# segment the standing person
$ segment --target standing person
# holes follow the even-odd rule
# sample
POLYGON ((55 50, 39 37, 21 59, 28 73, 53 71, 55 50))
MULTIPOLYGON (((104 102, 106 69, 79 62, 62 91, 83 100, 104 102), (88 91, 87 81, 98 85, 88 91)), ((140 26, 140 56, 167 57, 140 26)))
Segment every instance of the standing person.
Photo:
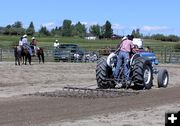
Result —
POLYGON ((32 56, 32 50, 29 44, 27 37, 27 35, 24 35, 22 41, 23 47, 26 47, 28 50, 31 56, 32 56))
POLYGON ((60 45, 57 39, 56 39, 54 43, 54 48, 58 48, 59 44, 60 45))
POLYGON ((32 40, 31 44, 30 44, 34 51, 34 55, 36 56, 37 52, 37 41, 34 36, 33 38, 32 36, 32 40))
POLYGON ((132 40, 133 40, 134 36, 132 35, 128 35, 126 39, 122 40, 122 43, 120 45, 118 49, 119 49, 118 56, 117 65, 114 73, 114 77, 117 81, 118 77, 119 74, 120 70, 120 69, 122 65, 122 62, 124 62, 124 66, 122 67, 124 67, 124 71, 123 71, 126 78, 127 84, 129 85, 130 83, 128 69, 128 65, 129 57, 130 53, 134 47, 132 40))

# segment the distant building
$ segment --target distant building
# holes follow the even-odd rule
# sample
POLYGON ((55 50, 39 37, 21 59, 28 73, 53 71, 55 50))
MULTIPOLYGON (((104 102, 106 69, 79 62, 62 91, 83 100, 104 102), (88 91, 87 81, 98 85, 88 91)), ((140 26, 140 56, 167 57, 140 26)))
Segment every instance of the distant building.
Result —
POLYGON ((85 37, 85 39, 92 40, 96 40, 96 37, 95 36, 91 36, 89 37, 85 37))
POLYGON ((97 37, 90 33, 87 33, 85 39, 90 40, 96 40, 97 38, 97 37))

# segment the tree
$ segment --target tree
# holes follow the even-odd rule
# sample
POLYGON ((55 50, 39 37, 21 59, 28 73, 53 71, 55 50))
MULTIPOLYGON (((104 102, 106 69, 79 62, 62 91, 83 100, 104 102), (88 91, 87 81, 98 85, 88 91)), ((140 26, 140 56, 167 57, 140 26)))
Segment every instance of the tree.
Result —
POLYGON ((104 33, 104 37, 107 38, 111 38, 111 37, 113 33, 113 29, 111 27, 111 23, 108 21, 107 20, 104 26, 104 31, 105 29, 104 33))
POLYGON ((62 27, 58 27, 60 28, 57 27, 55 28, 54 28, 51 30, 51 34, 55 36, 58 35, 56 36, 61 36, 62 34, 62 27))
POLYGON ((22 23, 20 21, 16 21, 12 26, 14 28, 23 28, 22 23))
POLYGON ((178 36, 174 35, 164 36, 166 35, 160 34, 155 34, 153 35, 149 38, 157 40, 166 41, 176 42, 180 40, 180 38, 178 36))
POLYGON ((42 26, 39 31, 40 34, 42 35, 49 36, 50 34, 50 33, 46 27, 44 26, 42 26))
POLYGON ((141 37, 140 30, 141 29, 135 29, 137 30, 133 29, 132 34, 135 38, 140 38, 141 37))
POLYGON ((136 32, 134 28, 131 34, 135 37, 136 32))
POLYGON ((3 34, 8 35, 21 35, 25 33, 25 29, 23 27, 21 22, 20 21, 16 21, 15 23, 11 25, 7 25, 3 30, 3 34))
POLYGON ((26 34, 32 36, 33 36, 33 35, 35 32, 35 30, 33 22, 31 21, 29 26, 26 31, 26 34))
POLYGON ((23 28, 15 28, 14 30, 16 31, 16 35, 21 35, 25 34, 25 29, 23 28))
POLYGON ((176 42, 180 40, 178 36, 174 35, 171 35, 167 36, 166 42, 167 41, 176 42))
POLYGON ((7 25, 4 29, 4 30, 3 34, 8 35, 10 34, 11 25, 7 25))
POLYGON ((100 36, 101 28, 98 24, 96 25, 94 25, 90 26, 89 32, 94 35, 99 37, 100 36))
POLYGON ((74 26, 72 26, 73 31, 72 29, 72 35, 75 36, 84 37, 86 33, 86 29, 85 25, 84 25, 79 22, 74 26))
POLYGON ((72 36, 72 26, 71 25, 72 21, 70 20, 65 20, 63 21, 62 32, 62 36, 69 36, 67 37, 72 36))
POLYGON ((0 25, 0 34, 2 35, 4 32, 4 27, 1 27, 0 25))

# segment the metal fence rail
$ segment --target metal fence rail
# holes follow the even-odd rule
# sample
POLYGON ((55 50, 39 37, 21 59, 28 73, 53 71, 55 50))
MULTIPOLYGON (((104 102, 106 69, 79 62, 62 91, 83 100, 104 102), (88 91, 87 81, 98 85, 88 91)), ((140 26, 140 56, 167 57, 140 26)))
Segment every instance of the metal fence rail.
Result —
MULTIPOLYGON (((180 63, 180 50, 179 52, 175 52, 173 48, 171 47, 165 47, 155 46, 157 47, 152 47, 154 51, 155 55, 156 53, 157 58, 160 63, 180 63)), ((12 49, 1 49, 0 47, 0 61, 14 61, 14 50, 12 49)), ((46 62, 54 62, 55 60, 53 54, 54 50, 51 48, 44 48, 45 63, 46 62)), ((34 62, 38 62, 38 58, 37 57, 33 57, 32 60, 34 62)), ((71 60, 70 62, 72 62, 71 60)))
POLYGON ((0 61, 2 61, 2 49, 0 47, 0 61))
MULTIPOLYGON (((15 57, 14 56, 14 50, 12 49, 0 49, 0 61, 14 61, 15 57)), ((54 61, 53 56, 53 50, 48 50, 44 51, 45 60, 46 62, 50 62, 54 61)), ((32 57, 32 61, 34 62, 38 62, 38 58, 36 57, 32 57)))

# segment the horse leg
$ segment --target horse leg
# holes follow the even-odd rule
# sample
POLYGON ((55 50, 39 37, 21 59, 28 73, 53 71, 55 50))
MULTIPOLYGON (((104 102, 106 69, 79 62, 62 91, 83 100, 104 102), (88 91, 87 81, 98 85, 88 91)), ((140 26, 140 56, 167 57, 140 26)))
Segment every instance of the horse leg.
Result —
POLYGON ((24 64, 25 64, 25 58, 24 54, 21 58, 21 63, 24 64))
POLYGON ((15 56, 15 65, 17 65, 17 56, 15 56))
POLYGON ((20 57, 18 56, 17 62, 18 60, 18 65, 20 65, 20 57))
POLYGON ((38 54, 38 55, 39 65, 41 61, 41 59, 40 54, 38 54))
POLYGON ((31 55, 29 55, 29 65, 31 65, 31 55))
POLYGON ((25 55, 25 60, 24 64, 27 65, 27 57, 25 55))
POLYGON ((42 60, 43 64, 44 64, 44 54, 43 52, 41 56, 42 60))

